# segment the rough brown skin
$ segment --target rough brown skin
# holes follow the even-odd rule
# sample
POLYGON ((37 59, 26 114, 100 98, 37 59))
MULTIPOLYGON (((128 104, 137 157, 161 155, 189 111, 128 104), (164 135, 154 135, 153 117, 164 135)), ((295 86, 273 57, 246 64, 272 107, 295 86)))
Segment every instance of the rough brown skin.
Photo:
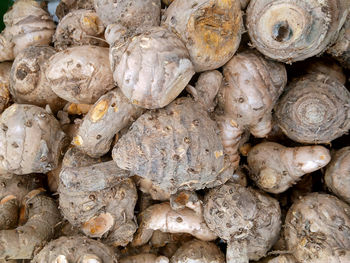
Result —
POLYGON ((277 123, 285 134, 292 140, 303 143, 328 143, 346 133, 350 127, 350 108, 348 104, 350 100, 350 92, 337 80, 322 74, 309 74, 301 78, 291 81, 288 85, 286 91, 277 104, 275 110, 275 115, 277 123))
POLYGON ((215 244, 208 242, 197 240, 192 240, 182 245, 170 259, 170 263, 195 263, 199 262, 206 263, 225 263, 225 256, 215 244))
POLYGON ((217 134, 217 126, 208 116, 206 112, 200 105, 196 104, 189 98, 179 98, 168 106, 162 109, 146 112, 133 123, 128 133, 121 137, 114 147, 112 154, 114 160, 120 168, 131 171, 132 173, 149 180, 156 186, 172 194, 180 190, 197 190, 222 184, 227 181, 231 175, 231 171, 225 163, 222 144, 217 134))
POLYGON ((72 143, 83 152, 93 157, 99 157, 107 153, 110 149, 114 137, 119 131, 128 126, 134 121, 143 113, 143 109, 131 104, 119 89, 114 89, 101 97, 92 107, 84 118, 80 126, 77 134, 72 143))
POLYGON ((49 65, 46 70, 45 74, 53 91, 60 97, 70 102, 78 103, 91 104, 95 103, 100 97, 114 87, 113 78, 109 63, 108 52, 109 54, 108 48, 93 46, 76 46, 57 53, 48 60, 49 65))
POLYGON ((0 149, 0 170, 6 171, 10 173, 20 174, 39 173, 46 173, 56 168, 58 164, 61 153, 64 149, 67 143, 65 134, 61 129, 58 121, 50 114, 42 108, 33 105, 19 104, 14 104, 7 108, 0 117, 0 143, 2 146, 0 149))
MULTIPOLYGON (((8 12, 4 15, 3 19, 6 27, 2 34, 5 39, 5 47, 11 48, 12 45, 13 53, 11 54, 5 49, 4 51, 8 53, 8 56, 1 54, 0 55, 4 60, 13 60, 20 51, 30 46, 39 45, 49 45, 55 30, 55 25, 50 15, 40 7, 39 3, 33 0, 21 0, 15 2, 15 3, 8 12)), ((2 50, 1 46, 0 50, 2 50)))
POLYGON ((71 236, 69 237, 61 237, 58 239, 54 240, 49 243, 33 258, 32 263, 90 263, 118 263, 117 259, 113 249, 105 245, 99 241, 95 240, 82 236, 71 236), (92 261, 88 261, 89 258, 92 261))
POLYGON ((132 31, 136 30, 141 27, 145 27, 158 26, 160 22, 161 0, 135 0, 131 1, 117 0, 95 0, 95 9, 98 15, 105 25, 117 23, 128 28, 128 30, 132 31))
POLYGON ((293 255, 281 255, 279 256, 274 258, 270 260, 266 261, 266 263, 298 263, 296 259, 295 259, 293 255))
POLYGON ((285 0, 277 2, 273 0, 251 0, 247 10, 247 27, 250 38, 254 46, 263 54, 273 59, 283 62, 289 63, 302 60, 319 54, 325 51, 330 44, 334 43, 341 28, 344 23, 349 11, 350 2, 346 0, 318 0, 314 1, 302 0, 285 0))
POLYGON ((9 229, 14 228, 16 227, 18 223, 19 209, 19 203, 15 195, 8 195, 1 199, 0 204, 0 230, 5 230, 9 229))
POLYGON ((294 203, 289 210, 285 222, 285 234, 288 250, 292 252, 296 259, 302 263, 311 261, 318 262, 324 258, 324 254, 330 254, 337 249, 349 250, 350 246, 350 231, 348 227, 350 223, 350 207, 344 202, 333 196, 325 194, 313 193, 302 198, 294 203))
POLYGON ((136 230, 136 226, 133 220, 134 214, 134 209, 137 198, 136 188, 132 180, 127 178, 129 173, 117 167, 113 161, 82 167, 64 167, 60 175, 60 183, 58 191, 60 195, 59 200, 61 211, 63 215, 73 226, 77 226, 86 236, 93 237, 103 238, 104 242, 116 246, 125 245, 132 240, 133 235, 136 230))
POLYGON ((162 20, 164 25, 181 37, 188 50, 196 72, 216 69, 224 65, 234 54, 238 48, 241 39, 242 27, 242 14, 239 0, 199 0, 195 1, 181 0, 175 0, 166 10, 162 20))
POLYGON ((24 225, 11 230, 0 230, 0 259, 31 259, 34 253, 41 249, 53 236, 55 232, 55 226, 60 220, 60 213, 54 200, 48 197, 43 194, 44 189, 36 189, 27 194, 23 201, 23 205, 25 210, 25 213, 28 219, 24 225))
POLYGON ((112 48, 110 52, 110 61, 112 68, 114 78, 124 95, 134 104, 141 107, 149 109, 161 108, 167 105, 177 97, 186 86, 195 72, 187 50, 185 46, 179 38, 173 33, 162 27, 154 27, 132 38, 123 46, 124 51, 121 56, 114 56, 114 52, 118 52, 119 47, 112 48))
POLYGON ((52 47, 46 46, 32 46, 21 51, 16 57, 11 68, 10 85, 9 90, 16 103, 25 104, 30 104, 44 107, 48 104, 53 112, 57 112, 58 110, 62 109, 66 102, 60 98, 53 92, 45 75, 45 71, 48 66, 48 59, 56 53, 52 47))
POLYGON ((218 114, 217 119, 221 132, 221 136, 225 151, 229 155, 231 163, 237 168, 239 159, 238 149, 243 137, 244 132, 248 131, 256 137, 265 137, 271 131, 272 125, 272 110, 287 82, 287 75, 284 65, 266 59, 261 55, 253 51, 246 51, 236 55, 223 67, 223 71, 225 82, 218 94, 219 105, 223 112, 222 116, 218 114))
POLYGON ((345 201, 349 204, 350 202, 350 147, 344 147, 336 152, 332 157, 332 161, 330 163, 327 167, 324 178, 326 186, 337 196, 341 199, 345 201))
POLYGON ((94 11, 83 9, 75 10, 69 13, 64 17, 60 21, 53 37, 54 47, 59 51, 66 49, 73 46, 89 45, 102 46, 109 46, 104 39, 104 32, 105 28, 102 22, 94 11))
POLYGON ((60 19, 60 20, 70 12, 80 9, 93 10, 94 8, 94 0, 61 0, 58 5, 55 12, 57 17, 60 19))
POLYGON ((140 224, 132 243, 133 246, 140 246, 146 244, 151 238, 154 231, 159 230, 163 232, 178 233, 187 233, 192 235, 199 239, 206 241, 211 241, 216 239, 217 237, 208 227, 205 223, 202 215, 198 215, 193 210, 186 208, 178 211, 172 210, 169 203, 165 202, 160 204, 152 205, 140 214, 140 224))
POLYGON ((14 44, 7 38, 9 38, 8 35, 5 30, 3 30, 3 31, 0 35, 0 60, 1 62, 6 61, 10 61, 14 59, 15 57, 14 53, 13 52, 13 48, 14 44), (6 35, 4 34, 6 33, 6 35))
POLYGON ((248 262, 248 260, 257 260, 266 255, 267 252, 278 239, 281 226, 281 213, 278 201, 251 188, 246 188, 239 185, 229 183, 213 189, 205 196, 204 203, 204 217, 208 227, 212 230, 221 238, 228 242, 227 258, 227 262, 233 263, 238 262, 248 262))
POLYGON ((328 149, 322 146, 312 146, 290 147, 289 148, 274 142, 263 142, 253 147, 249 153, 247 159, 250 170, 250 178, 264 191, 277 194, 283 192, 300 180, 303 175, 313 172, 327 165, 332 158, 328 149))
POLYGON ((164 256, 157 256, 153 254, 148 254, 144 253, 142 254, 137 255, 133 256, 130 256, 123 258, 119 260, 119 263, 169 263, 169 259, 164 256))
POLYGON ((10 74, 12 63, 8 62, 4 62, 0 63, 0 114, 3 112, 8 105, 10 100, 10 94, 9 90, 10 80, 10 74))

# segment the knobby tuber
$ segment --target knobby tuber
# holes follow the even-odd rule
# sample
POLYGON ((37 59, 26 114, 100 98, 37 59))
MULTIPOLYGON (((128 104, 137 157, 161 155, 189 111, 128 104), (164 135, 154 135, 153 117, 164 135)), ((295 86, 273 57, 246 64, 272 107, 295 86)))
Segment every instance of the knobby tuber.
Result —
POLYGON ((66 102, 60 98, 53 92, 45 75, 45 71, 48 66, 48 59, 56 53, 52 47, 46 46, 32 46, 25 49, 17 55, 13 63, 11 71, 10 84, 10 92, 16 103, 29 104, 45 107, 48 104, 53 112, 57 112, 58 110, 62 109, 66 102))
POLYGON ((113 78, 109 63, 108 48, 87 45, 83 46, 72 47, 57 53, 50 58, 48 62, 48 66, 45 72, 46 76, 53 91, 60 97, 70 102, 90 104, 94 103, 104 94, 114 87, 113 78))
POLYGON ((106 243, 116 246, 125 245, 132 240, 133 235, 136 230, 136 225, 133 220, 134 216, 134 209, 137 198, 137 194, 135 185, 131 179, 128 179, 129 173, 117 167, 113 161, 110 161, 83 167, 64 167, 60 174, 60 182, 58 190, 59 194, 59 201, 62 214, 73 226, 79 227, 84 234, 90 237, 94 237, 103 238, 106 243))
POLYGON ((350 147, 344 147, 336 152, 332 157, 332 160, 328 166, 325 173, 325 178, 324 176, 326 186, 336 195, 343 200, 350 204, 350 147))
POLYGON ((102 96, 92 107, 84 118, 80 126, 77 134, 73 141, 76 146, 85 153, 93 157, 99 157, 105 154, 110 150, 113 138, 118 132, 129 125, 142 114, 143 109, 131 104, 119 89, 115 89, 102 96))
POLYGON ((134 104, 141 107, 151 109, 164 107, 174 100, 186 86, 194 74, 194 69, 187 50, 182 41, 173 33, 162 27, 154 27, 130 39, 124 45, 123 50, 126 49, 122 54, 118 54, 120 47, 116 46, 110 49, 110 54, 113 77, 125 96, 134 104))
POLYGON ((289 63, 302 60, 322 53, 327 49, 330 44, 334 43, 343 24, 349 12, 350 2, 346 0, 314 0, 316 1, 302 0, 298 1, 292 0, 283 0, 279 1, 269 0, 251 0, 247 10, 247 27, 250 38, 253 44, 262 54, 279 61, 289 63))
POLYGON ((228 154, 233 165, 237 168, 239 161, 239 156, 238 149, 243 137, 245 130, 249 130, 255 137, 266 137, 271 130, 272 126, 272 110, 287 82, 287 77, 284 65, 278 63, 273 61, 264 59, 264 57, 257 53, 252 51, 246 51, 236 55, 223 67, 223 71, 225 82, 218 95, 219 104, 224 114, 217 114, 217 119, 221 132, 221 136, 225 151, 228 154))
POLYGON ((3 112, 8 105, 10 100, 10 94, 9 90, 10 80, 10 73, 12 65, 12 63, 8 62, 3 62, 1 63, 0 64, 0 114, 3 112))
POLYGON ((292 81, 288 85, 286 91, 276 105, 275 115, 277 123, 285 134, 292 140, 303 143, 328 143, 346 133, 350 127, 350 109, 349 105, 350 97, 350 92, 336 79, 323 74, 310 74, 292 81))
POLYGON ((28 219, 24 225, 10 230, 0 230, 0 259, 32 259, 34 252, 36 252, 44 246, 46 242, 50 240, 54 236, 56 224, 60 221, 60 214, 55 201, 51 198, 43 194, 43 189, 36 189, 27 194, 23 201, 23 205, 25 210, 25 213, 28 219))
POLYGON ((322 146, 311 146, 291 147, 289 148, 274 142, 263 142, 253 147, 248 155, 248 164, 251 172, 250 177, 260 188, 267 192, 274 193, 281 193, 300 180, 303 175, 313 172, 325 166, 330 162, 331 158, 329 150, 322 146))
POLYGON ((61 0, 56 8, 55 14, 60 20, 69 13, 79 9, 92 10, 94 9, 94 0, 61 0))
POLYGON ((164 25, 181 37, 182 41, 185 43, 188 50, 196 72, 211 70, 218 68, 225 64, 234 54, 238 48, 241 39, 242 27, 242 14, 239 0, 199 0, 195 1, 181 0, 175 0, 166 10, 162 20, 164 25))
POLYGON ((244 262, 248 263, 248 260, 257 260, 266 255, 267 252, 278 239, 281 226, 281 212, 278 201, 251 188, 247 188, 236 184, 229 183, 210 190, 206 195, 204 201, 204 217, 207 224, 210 229, 221 238, 227 241, 228 245, 226 257, 228 263, 244 262))
POLYGON ((19 203, 15 195, 9 195, 7 196, 6 196, 0 200, 0 230, 5 230, 9 229, 14 228, 16 227, 18 223, 19 209, 19 203))
POLYGON ((217 237, 208 227, 204 221, 203 216, 196 214, 196 212, 191 209, 187 208, 177 211, 173 210, 172 209, 169 203, 165 202, 160 204, 152 205, 140 214, 140 224, 132 243, 135 246, 140 246, 147 243, 151 238, 154 231, 159 230, 163 232, 178 233, 187 233, 192 235, 201 240, 208 241, 215 240, 217 237))
POLYGON ((157 256, 153 254, 145 253, 137 255, 133 256, 130 256, 123 258, 119 260, 119 263, 169 263, 169 259, 164 256, 157 256))
POLYGON ((52 19, 48 13, 40 7, 39 3, 33 0, 20 0, 15 2, 11 9, 4 15, 3 20, 6 26, 6 27, 2 33, 3 40, 0 46, 0 55, 1 61, 12 60, 16 57, 18 53, 29 46, 40 45, 50 45, 52 37, 55 31, 55 25, 52 19))
POLYGON ((350 207, 344 202, 333 196, 325 194, 312 193, 296 201, 289 210, 285 222, 285 234, 288 250, 291 251, 297 260, 302 263, 311 262, 321 262, 325 254, 332 255, 337 249, 350 250, 350 232, 349 228, 350 220, 350 207))
POLYGON ((115 254, 113 250, 99 241, 95 240, 82 236, 73 236, 69 237, 61 237, 58 239, 54 240, 49 243, 33 258, 32 263, 116 263, 118 262, 115 254))
POLYGON ((14 104, 7 108, 0 117, 0 146, 0 170, 16 174, 45 173, 55 168, 58 164, 59 159, 63 150, 67 143, 65 134, 61 129, 58 121, 50 114, 45 110, 37 106, 22 104, 14 104))
POLYGON ((104 40, 104 32, 105 28, 102 22, 94 11, 81 9, 82 10, 76 10, 69 13, 64 17, 60 21, 56 29, 53 39, 54 45, 56 49, 60 51, 68 48, 73 46, 90 45, 101 46, 105 46, 109 45, 104 40))
POLYGON ((170 193, 175 193, 179 190, 197 190, 222 184, 228 180, 231 174, 225 163, 222 144, 217 134, 217 127, 214 121, 210 119, 207 113, 200 105, 196 104, 189 98, 179 98, 168 106, 162 109, 147 112, 140 116, 132 125, 128 133, 121 137, 114 147, 112 154, 114 160, 120 168, 128 170, 139 176, 150 180, 153 184, 170 193))
POLYGON ((195 263, 199 262, 204 263, 225 263, 225 256, 215 244, 208 242, 197 240, 192 240, 182 245, 171 258, 169 263, 195 263))

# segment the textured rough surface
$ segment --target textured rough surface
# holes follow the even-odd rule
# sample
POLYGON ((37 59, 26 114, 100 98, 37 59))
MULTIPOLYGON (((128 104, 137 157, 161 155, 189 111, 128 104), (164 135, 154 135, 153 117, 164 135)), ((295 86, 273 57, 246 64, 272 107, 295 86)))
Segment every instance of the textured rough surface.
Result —
POLYGON ((45 75, 45 71, 48 66, 48 59, 56 53, 52 47, 46 46, 32 46, 20 52, 15 59, 11 70, 10 85, 10 92, 16 103, 29 104, 45 107, 48 104, 53 112, 57 112, 58 110, 62 109, 66 102, 60 98, 53 92, 45 75))
POLYGON ((298 142, 307 143, 328 143, 346 133, 350 127, 350 109, 349 105, 350 97, 350 92, 337 80, 322 74, 309 74, 304 77, 290 82, 287 87, 286 91, 276 106, 275 115, 277 123, 285 134, 291 139, 298 142))
POLYGON ((121 56, 113 54, 121 48, 111 49, 110 55, 113 77, 125 96, 134 104, 148 109, 161 108, 165 106, 175 99, 186 86, 194 74, 193 66, 185 46, 179 38, 173 33, 161 27, 154 27, 139 35, 132 38, 123 46, 124 51, 121 56))
POLYGON ((221 184, 228 180, 230 173, 229 169, 226 169, 222 145, 218 135, 216 124, 208 116, 205 110, 188 98, 179 98, 171 104, 163 109, 147 112, 137 119, 132 125, 128 133, 121 137, 114 147, 112 154, 114 160, 120 168, 128 170, 141 177, 148 179, 155 185, 170 193, 174 193, 180 190, 196 190, 221 184))
POLYGON ((111 248, 96 240, 90 239, 86 237, 80 236, 72 236, 68 237, 61 237, 58 239, 52 241, 48 244, 33 258, 32 263, 49 263, 53 262, 58 263, 66 263, 64 262, 75 263, 118 263, 116 256, 114 252, 111 248), (84 259, 89 259, 92 261, 84 261, 84 259), (90 259, 97 259, 94 261, 90 259), (58 260, 61 259, 62 261, 58 260))
POLYGON ((256 52, 250 51, 245 51, 234 56, 223 68, 223 73, 225 82, 218 94, 219 103, 222 113, 217 115, 217 119, 221 132, 221 136, 225 151, 230 157, 231 162, 238 167, 239 157, 238 148, 244 136, 245 130, 249 131, 256 137, 265 137, 271 131, 272 125, 272 110, 287 82, 287 75, 284 65, 266 59, 261 55, 256 52))
POLYGON ((281 213, 278 201, 251 188, 246 188, 236 184, 227 184, 213 189, 205 196, 204 203, 204 217, 207 224, 219 237, 227 241, 231 246, 230 250, 235 249, 238 254, 237 258, 246 257, 252 260, 257 260, 266 255, 267 252, 278 239, 281 226, 281 213), (243 251, 246 253, 238 253, 243 251))
POLYGON ((328 149, 322 146, 311 146, 291 147, 289 148, 274 142, 263 142, 253 147, 250 151, 247 159, 250 170, 250 177, 260 188, 267 192, 274 193, 279 193, 283 192, 300 180, 303 175, 313 172, 327 165, 331 159, 330 153, 328 149))
POLYGON ((55 12, 57 17, 60 19, 60 20, 70 12, 80 9, 93 10, 94 8, 94 0, 61 0, 58 5, 55 12))
POLYGON ((312 193, 296 201, 288 211, 285 223, 285 237, 289 251, 293 251, 293 254, 300 263, 309 262, 321 262, 323 254, 330 254, 337 249, 350 250, 350 231, 349 227, 350 221, 350 207, 345 203, 333 196, 325 194, 312 193))
POLYGON ((135 180, 137 184, 139 190, 146 194, 149 194, 153 200, 156 200, 165 201, 170 199, 170 193, 169 193, 154 185, 150 180, 140 177, 139 177, 135 180))
POLYGON ((326 186, 336 195, 343 200, 350 204, 350 147, 344 147, 336 152, 332 157, 332 161, 328 166, 326 170, 325 177, 324 176, 326 186))
POLYGON ((250 38, 253 44, 260 52, 269 57, 279 61, 288 63, 305 59, 319 54, 325 51, 327 47, 335 41, 341 28, 344 23, 349 11, 350 2, 346 0, 283 0, 279 1, 269 0, 251 0, 247 10, 247 27, 250 38))
POLYGON ((10 94, 9 90, 10 80, 10 74, 12 63, 8 62, 4 62, 0 63, 0 114, 3 112, 8 105, 10 100, 10 94))
POLYGON ((294 256, 290 255, 281 255, 279 256, 267 261, 266 263, 298 263, 296 259, 295 260, 294 256))
POLYGON ((113 88, 114 86, 112 73, 110 68, 108 55, 109 51, 108 48, 93 46, 79 46, 77 47, 73 47, 57 53, 50 58, 48 67, 46 70, 46 76, 53 91, 60 97, 70 102, 90 104, 94 103, 104 94, 113 88))
POLYGON ((102 96, 92 107, 84 118, 80 126, 77 134, 73 141, 74 145, 87 154, 94 157, 99 157, 105 154, 110 150, 113 138, 118 132, 129 125, 142 114, 143 109, 131 104, 119 89, 115 89, 102 96))
POLYGON ((19 209, 19 203, 17 199, 14 195, 9 195, 7 196, 6 196, 0 200, 0 230, 5 230, 9 229, 14 228, 16 227, 18 223, 19 209))
POLYGON ((163 256, 157 256, 153 254, 148 254, 144 253, 142 254, 137 255, 133 256, 130 256, 123 258, 119 260, 119 263, 169 263, 169 259, 163 256))
POLYGON ((41 249, 45 244, 48 241, 54 236, 55 231, 54 229, 56 225, 60 220, 60 213, 54 200, 44 195, 41 189, 34 190, 27 194, 23 201, 25 212, 28 219, 24 225, 11 230, 0 230, 0 259, 31 259, 34 253, 41 249))
POLYGON ((195 1, 181 0, 176 0, 166 9, 163 19, 164 25, 181 37, 188 50, 196 72, 211 70, 218 68, 225 64, 235 53, 240 43, 242 30, 242 14, 239 0, 199 0, 195 1))
POLYGON ((0 170, 6 171, 10 173, 20 174, 39 173, 45 173, 55 168, 58 164, 59 159, 63 150, 67 143, 65 134, 61 129, 58 121, 51 115, 42 108, 37 106, 22 104, 14 104, 6 109, 0 118, 0 143, 2 146, 0 149, 0 170))
POLYGON ((63 50, 69 47, 76 46, 86 45, 107 46, 109 45, 104 40, 104 32, 105 28, 102 22, 94 11, 83 9, 79 9, 81 10, 76 10, 69 13, 60 21, 56 29, 53 39, 54 45, 57 50, 63 50))
POLYGON ((225 256, 215 244, 208 242, 197 240, 192 240, 182 245, 176 252, 170 260, 171 263, 195 263, 199 262, 206 263, 225 263, 225 256))
POLYGON ((113 161, 83 167, 64 167, 60 175, 60 182, 58 191, 60 195, 59 200, 60 205, 63 216, 74 226, 79 227, 87 236, 103 238, 106 243, 117 246, 121 245, 125 245, 131 240, 133 235, 136 230, 136 225, 133 220, 134 214, 134 208, 136 203, 137 197, 136 187, 131 179, 127 179, 129 173, 117 167, 113 161))

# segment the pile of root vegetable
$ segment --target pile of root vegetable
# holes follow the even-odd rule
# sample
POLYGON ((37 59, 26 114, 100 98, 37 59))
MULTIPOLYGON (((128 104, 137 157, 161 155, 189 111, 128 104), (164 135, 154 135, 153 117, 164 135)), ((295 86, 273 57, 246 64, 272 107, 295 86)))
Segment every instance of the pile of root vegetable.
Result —
POLYGON ((350 73, 350 0, 158 0, 61 0, 56 10, 58 24, 49 13, 47 3, 33 0, 17 0, 3 18, 6 27, 0 36, 0 262, 71 263, 350 263, 350 135, 350 82, 346 75, 350 73))

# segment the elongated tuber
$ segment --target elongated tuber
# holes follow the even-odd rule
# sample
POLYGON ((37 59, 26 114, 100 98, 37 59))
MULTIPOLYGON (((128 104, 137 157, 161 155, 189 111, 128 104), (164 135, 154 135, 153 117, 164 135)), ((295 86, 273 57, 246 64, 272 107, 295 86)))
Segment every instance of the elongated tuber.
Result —
POLYGON ((251 0, 247 10, 247 27, 250 38, 253 44, 262 54, 279 61, 288 63, 302 60, 320 54, 326 50, 330 44, 334 43, 349 11, 350 2, 346 0, 317 0, 313 1, 303 0, 298 1, 292 0, 283 0, 279 1, 269 0, 251 0))
POLYGON ((234 54, 238 48, 241 39, 242 27, 242 14, 239 0, 199 0, 195 1, 181 0, 176 0, 165 10, 164 21, 164 25, 181 37, 182 41, 185 43, 188 50, 196 72, 216 69, 224 65, 234 54))
POLYGON ((246 51, 236 55, 224 66, 223 71, 225 82, 218 95, 219 101, 219 106, 223 109, 223 114, 216 117, 221 130, 221 136, 225 150, 234 166, 238 166, 239 157, 238 148, 246 129, 256 137, 266 137, 271 130, 272 126, 272 110, 287 82, 287 77, 285 67, 281 64, 265 59, 258 53, 250 51, 246 51))
POLYGON ((133 123, 128 133, 121 137, 114 147, 112 154, 114 160, 120 168, 128 170, 139 176, 150 180, 153 184, 170 193, 175 193, 179 190, 197 190, 222 184, 227 181, 230 175, 230 169, 227 169, 224 158, 223 149, 220 139, 217 134, 217 127, 214 121, 209 118, 206 111, 199 105, 194 103, 190 98, 179 98, 171 104, 163 109, 146 112, 133 123))
POLYGON ((115 254, 113 250, 99 241, 91 239, 81 236, 72 236, 70 237, 61 237, 58 239, 54 240, 49 243, 33 258, 32 263, 73 263, 116 263, 118 262, 115 254))
POLYGON ((186 208, 178 211, 172 210, 169 203, 162 203, 151 206, 141 213, 140 218, 140 224, 132 243, 135 246, 140 246, 147 243, 155 230, 159 230, 163 232, 178 233, 188 233, 199 239, 206 241, 211 241, 216 239, 217 237, 208 227, 204 221, 203 216, 196 214, 193 210, 186 208))
POLYGON ((73 226, 79 227, 84 234, 90 237, 94 237, 103 238, 105 242, 114 246, 125 245, 131 240, 133 235, 136 230, 136 226, 133 220, 134 214, 134 209, 137 198, 136 188, 132 180, 127 178, 129 173, 117 167, 113 161, 82 167, 64 167, 60 175, 60 182, 58 191, 60 195, 59 198, 60 207, 63 215, 73 226))
POLYGON ((134 255, 136 256, 130 256, 123 258, 118 261, 121 263, 169 263, 169 259, 164 256, 157 256, 153 254, 149 254, 143 253, 145 254, 134 255))
POLYGON ((17 199, 16 196, 12 195, 7 195, 9 196, 6 196, 0 200, 0 230, 5 230, 9 229, 14 228, 16 227, 18 223, 19 209, 19 204, 17 199))
POLYGON ((109 52, 107 48, 96 46, 87 46, 81 46, 73 47, 57 53, 50 58, 48 62, 49 64, 45 72, 46 76, 53 91, 60 97, 70 102, 90 104, 94 103, 104 94, 114 87, 113 78, 110 68, 108 54, 109 52))
POLYGON ((350 108, 348 104, 350 100, 350 92, 337 80, 322 74, 309 74, 301 78, 290 82, 287 87, 285 94, 280 99, 276 106, 275 115, 277 123, 285 134, 291 139, 298 142, 307 143, 328 143, 346 133, 350 127, 350 108))
POLYGON ((227 257, 228 262, 232 263, 239 262, 248 262, 248 260, 257 260, 266 255, 267 252, 278 239, 281 226, 281 212, 278 201, 251 188, 247 188, 236 184, 227 183, 225 185, 212 189, 206 195, 204 201, 204 217, 207 224, 210 229, 221 238, 228 242, 227 257))
POLYGON ((307 262, 321 262, 324 254, 330 254, 337 249, 350 250, 350 232, 349 228, 350 220, 350 207, 345 203, 333 196, 325 194, 312 193, 296 201, 289 210, 285 222, 285 237, 289 251, 292 251, 296 259, 302 263, 307 262))
POLYGON ((337 151, 333 156, 332 160, 326 170, 325 177, 324 176, 326 186, 336 195, 341 199, 345 201, 350 205, 350 147, 345 147, 337 151))
POLYGON ((129 125, 142 114, 143 109, 131 104, 119 89, 116 89, 109 92, 103 96, 94 104, 85 117, 79 128, 77 135, 73 140, 73 143, 84 152, 93 157, 99 157, 105 154, 110 150, 113 138, 118 132, 129 125))
POLYGON ((10 62, 4 62, 0 63, 0 114, 3 112, 8 105, 10 100, 10 94, 9 90, 10 80, 10 73, 12 65, 10 62))
MULTIPOLYGON (((186 86, 194 74, 193 66, 186 48, 180 39, 173 33, 162 27, 153 27, 142 34, 134 37, 126 44, 125 51, 121 56, 114 56, 114 51, 112 47, 111 52, 111 64, 113 73, 113 77, 125 96, 135 105, 148 109, 161 108, 167 105, 177 97, 186 86)), ((114 49, 118 51, 119 46, 114 49)))
POLYGON ((305 146, 289 148, 273 142, 263 142, 253 147, 248 155, 248 164, 251 172, 250 177, 260 188, 267 192, 274 193, 279 193, 283 192, 298 181, 304 175, 315 171, 327 165, 331 159, 329 150, 322 146, 305 146))
POLYGON ((46 46, 32 46, 20 52, 15 59, 11 70, 10 87, 10 92, 16 103, 29 104, 45 107, 48 104, 53 112, 57 112, 58 110, 62 109, 65 104, 65 101, 57 96, 52 90, 48 81, 45 75, 45 71, 48 66, 48 59, 56 53, 52 47, 46 46))
POLYGON ((225 263, 225 256, 216 245, 212 243, 199 240, 192 240, 182 245, 170 259, 170 263, 184 263, 182 262, 191 263, 201 262, 204 263, 225 263))
POLYGON ((60 220, 60 214, 56 204, 53 199, 44 195, 42 189, 30 191, 24 199, 23 203, 28 219, 24 225, 11 230, 0 230, 0 259, 31 259, 36 251, 44 246, 46 242, 52 238, 55 232, 54 229, 56 225, 60 220))
POLYGON ((53 116, 43 109, 37 106, 22 104, 14 104, 6 109, 0 117, 0 143, 2 146, 0 149, 0 169, 12 173, 18 174, 41 173, 45 173, 55 168, 58 164, 59 159, 63 150, 67 143, 65 134, 61 129, 58 121, 53 116))

